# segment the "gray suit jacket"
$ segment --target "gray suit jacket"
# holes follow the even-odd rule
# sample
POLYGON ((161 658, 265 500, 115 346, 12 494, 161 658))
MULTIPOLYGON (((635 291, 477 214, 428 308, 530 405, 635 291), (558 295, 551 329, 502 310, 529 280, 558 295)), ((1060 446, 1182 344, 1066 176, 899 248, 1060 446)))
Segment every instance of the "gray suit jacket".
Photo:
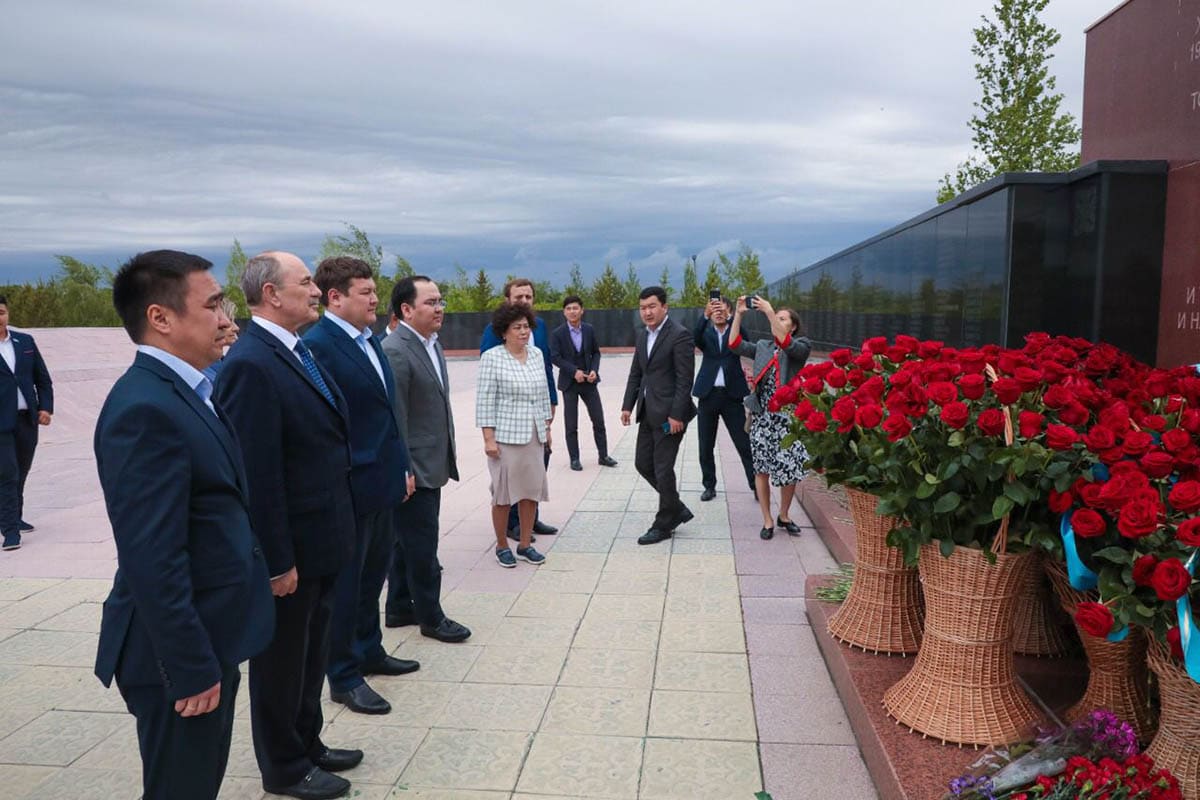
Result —
POLYGON ((692 332, 668 317, 662 324, 653 349, 647 357, 647 332, 643 326, 636 335, 634 356, 631 366, 621 410, 636 410, 635 418, 638 422, 659 427, 670 417, 686 424, 695 416, 696 410, 691 397, 691 389, 695 372, 695 353, 692 332))
POLYGON ((395 415, 401 434, 407 443, 416 486, 420 488, 441 488, 451 479, 458 480, 453 419, 445 357, 440 343, 435 344, 441 377, 439 381, 431 361, 422 343, 412 330, 401 324, 384 340, 382 347, 394 375, 395 385, 395 415))

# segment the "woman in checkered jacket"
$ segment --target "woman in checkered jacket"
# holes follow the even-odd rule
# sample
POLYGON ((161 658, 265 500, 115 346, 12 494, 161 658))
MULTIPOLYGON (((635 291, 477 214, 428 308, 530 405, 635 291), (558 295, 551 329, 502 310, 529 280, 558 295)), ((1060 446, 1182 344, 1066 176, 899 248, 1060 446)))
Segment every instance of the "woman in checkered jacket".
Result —
POLYGON ((481 355, 476 398, 476 425, 481 428, 491 477, 492 519, 497 542, 496 557, 501 566, 512 569, 518 559, 537 565, 546 559, 531 544, 536 504, 549 500, 543 450, 550 445, 551 408, 542 353, 531 342, 534 314, 528 306, 505 302, 493 313, 492 328, 504 345, 489 349, 481 355), (518 504, 520 536, 515 555, 506 543, 507 523, 510 505, 518 504))

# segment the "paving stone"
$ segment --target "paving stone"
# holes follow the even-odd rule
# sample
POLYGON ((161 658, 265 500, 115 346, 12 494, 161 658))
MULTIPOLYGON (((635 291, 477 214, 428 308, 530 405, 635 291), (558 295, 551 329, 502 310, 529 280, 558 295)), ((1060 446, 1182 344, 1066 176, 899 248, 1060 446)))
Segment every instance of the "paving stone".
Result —
POLYGON ((755 741, 757 735, 754 707, 750 694, 700 691, 672 691, 654 690, 651 702, 647 735, 652 737, 755 741))
POLYGON ((327 725, 321 735, 328 746, 342 748, 355 748, 364 750, 364 761, 354 769, 350 778, 357 786, 358 782, 394 785, 428 732, 423 728, 388 727, 385 735, 380 735, 383 730, 377 726, 359 723, 357 719, 363 715, 347 715, 327 725))
MULTIPOLYGON (((482 651, 484 647, 465 643, 449 645, 425 640, 431 643, 407 641, 392 654, 400 658, 417 660, 421 666, 418 673, 412 673, 413 678, 425 681, 442 681, 459 682, 463 680, 482 651)), ((396 676, 401 679, 407 676, 396 676)))
POLYGON ((675 536, 672 540, 672 550, 673 554, 696 555, 733 555, 732 543, 724 539, 688 538, 675 536))
POLYGON ((35 797, 35 789, 58 771, 55 767, 26 765, 0 764, 0 786, 4 787, 6 795, 11 798, 18 798, 35 797))
POLYGON ((754 793, 762 789, 757 748, 754 743, 665 739, 646 739, 639 798, 646 800, 730 800, 753 797, 754 793))
POLYGON ((750 675, 746 655, 726 653, 702 653, 678 651, 663 651, 658 655, 654 683, 655 689, 688 691, 692 690, 742 693, 750 691, 750 675))
POLYGON ((546 708, 552 689, 550 685, 540 686, 500 685, 493 683, 464 683, 455 687, 443 711, 433 727, 478 730, 513 731, 531 732, 537 730, 546 708))
POLYGON ((593 592, 598 595, 665 595, 667 587, 667 574, 659 572, 640 573, 636 572, 606 572, 599 576, 599 580, 593 592))
POLYGON ((533 617, 506 617, 495 628, 487 644, 514 647, 530 646, 543 647, 567 647, 571 645, 579 623, 571 619, 545 619, 533 617))
POLYGON ((636 796, 643 742, 640 738, 624 738, 612 736, 588 736, 540 732, 535 737, 518 784, 518 790, 535 793, 564 792, 569 795, 596 798, 626 798, 636 796))
POLYGON ((811 800, 812 794, 811 787, 820 786, 837 787, 837 797, 841 800, 877 800, 878 796, 867 772, 857 748, 852 746, 763 744, 761 748, 765 785, 774 800, 811 800))
POLYGON ((599 571, 587 573, 544 570, 539 568, 530 581, 528 591, 543 593, 573 593, 592 592, 600 576, 599 571))
POLYGON ((735 622, 715 622, 675 616, 664 620, 659 648, 664 651, 720 652, 729 653, 746 653, 746 641, 741 623, 735 622))
POLYGON ((142 784, 140 774, 114 770, 98 770, 73 767, 56 771, 24 797, 40 800, 135 800, 142 795, 142 784))
POLYGON ((640 737, 645 735, 651 691, 635 689, 557 686, 550 700, 541 730, 562 733, 640 737))
POLYGON ((599 649, 572 647, 558 685, 609 688, 651 688, 656 654, 652 651, 599 649))
POLYGON ((617 620, 591 614, 589 610, 580 624, 572 643, 575 648, 646 650, 652 651, 657 650, 661 623, 657 620, 617 620))
POLYGON ((577 620, 581 619, 591 599, 591 594, 554 593, 531 591, 527 591, 522 593, 509 611, 508 616, 515 617, 577 620))
POLYGON ((568 651, 568 647, 510 646, 491 645, 484 648, 465 678, 468 682, 499 684, 524 684, 550 686, 557 680, 568 651))
POLYGON ((588 615, 616 620, 660 620, 663 612, 663 597, 659 595, 646 595, 598 594, 593 596, 588 609, 588 615))
POLYGON ((514 787, 531 737, 509 733, 485 731, 443 730, 431 730, 401 775, 400 780, 403 784, 445 789, 485 789, 511 791, 514 787))
POLYGON ((49 711, 0 741, 0 755, 7 763, 55 766, 67 766, 125 725, 128 717, 124 715, 54 711, 49 711))

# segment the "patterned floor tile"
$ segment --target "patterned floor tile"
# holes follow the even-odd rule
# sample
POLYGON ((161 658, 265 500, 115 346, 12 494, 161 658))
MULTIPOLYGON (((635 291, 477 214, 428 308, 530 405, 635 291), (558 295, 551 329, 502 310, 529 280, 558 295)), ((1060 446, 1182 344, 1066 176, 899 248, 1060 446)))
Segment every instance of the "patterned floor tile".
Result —
POLYGON ((655 659, 654 651, 598 649, 575 648, 570 649, 559 685, 567 686, 626 688, 651 688, 655 659))
POLYGON ((605 554, 585 553, 563 553, 556 553, 553 561, 548 561, 538 570, 545 571, 555 571, 593 573, 599 574, 603 567, 606 559, 605 554))
POLYGON ((127 715, 49 711, 0 742, 0 757, 9 763, 55 766, 67 766, 126 724, 127 715))
MULTIPOLYGON (((412 674, 412 679, 427 681, 442 681, 459 682, 463 680, 484 648, 467 643, 462 643, 449 645, 428 640, 420 641, 405 641, 393 654, 397 657, 417 660, 421 666, 419 672, 412 674)), ((398 676, 392 680, 402 679, 407 676, 398 676)))
POLYGON ((541 730, 562 733, 640 737, 645 735, 650 696, 649 690, 574 687, 560 686, 554 689, 541 730))
POLYGON ((589 613, 585 615, 573 640, 573 647, 582 648, 644 650, 654 651, 658 646, 660 624, 659 620, 615 620, 603 617, 594 616, 589 613))
POLYGON ((563 537, 554 543, 553 549, 547 551, 547 561, 545 566, 550 564, 552 559, 563 553, 568 554, 582 553, 593 554, 603 554, 608 553, 612 546, 614 537, 612 534, 602 534, 584 535, 580 535, 563 537))
POLYGON ((750 689, 750 672, 746 655, 740 654, 663 651, 658 657, 654 682, 654 689, 689 691, 702 691, 748 693, 750 689))
POLYGON ((672 539, 672 552, 676 555, 732 555, 733 549, 731 542, 727 539, 711 538, 691 538, 677 537, 672 539))
POLYGON ((577 621, 581 619, 591 598, 591 594, 573 594, 527 591, 522 593, 509 611, 507 616, 559 619, 569 619, 577 621))
POLYGON ((638 738, 624 738, 612 736, 586 736, 565 734, 539 733, 535 736, 529 755, 521 772, 517 789, 522 792, 541 793, 555 792, 594 798, 627 798, 636 796, 642 752, 642 740, 638 738))
POLYGON ((543 685, 552 686, 557 680, 568 651, 567 647, 509 646, 492 645, 485 648, 464 680, 475 683, 543 685))
POLYGON ((393 785, 427 735, 427 730, 423 728, 390 727, 383 730, 380 726, 358 723, 358 715, 341 717, 325 727, 321 734, 322 739, 330 747, 363 749, 364 755, 362 763, 354 769, 350 779, 356 783, 360 782, 393 785))
POLYGON ((569 619, 551 619, 528 617, 506 617, 494 630, 488 642, 493 645, 519 647, 517 646, 564 647, 570 646, 579 623, 569 619))
POLYGON ((517 686, 477 683, 464 683, 456 687, 434 727, 490 731, 514 731, 531 732, 537 730, 540 724, 552 691, 551 686, 517 686))
POLYGON ((653 692, 647 734, 652 737, 755 741, 757 735, 753 703, 750 694, 695 691, 657 691, 653 692))
POLYGON ((739 622, 742 618, 741 601, 736 595, 706 595, 700 592, 684 591, 668 592, 664 615, 665 618, 678 617, 689 617, 697 620, 727 622, 739 622))
POLYGON ((735 561, 732 555, 717 555, 677 553, 672 556, 670 563, 670 570, 672 577, 679 575, 735 575, 735 561))
POLYGON ((356 714, 349 718, 359 724, 392 727, 396 726, 419 728, 431 727, 440 717, 455 688, 454 683, 412 678, 425 672, 424 667, 416 673, 405 676, 370 676, 369 684, 392 705, 392 712, 385 715, 370 715, 356 714))
POLYGON ((639 549, 626 552, 611 552, 604 566, 604 572, 667 572, 669 567, 670 555, 666 548, 639 546, 639 549))
POLYGON ((586 616, 599 617, 617 620, 660 620, 663 612, 663 597, 658 595, 637 595, 599 594, 592 597, 586 616))
POLYGON ((586 573, 544 570, 540 568, 530 581, 527 591, 542 593, 589 593, 593 591, 599 577, 599 572, 590 572, 586 573))
POLYGON ((750 798, 762 788, 757 747, 752 743, 664 739, 647 739, 645 748, 639 798, 643 800, 728 800, 750 798))
POLYGON ((142 782, 139 774, 112 770, 96 770, 71 767, 57 771, 37 786, 31 793, 24 796, 30 800, 102 800, 134 800, 142 795, 142 782))
POLYGON ((664 595, 667 587, 667 574, 660 572, 605 572, 601 576, 594 590, 595 594, 602 595, 616 594, 621 595, 664 595))
POLYGON ((57 768, 46 766, 0 764, 0 786, 4 787, 5 793, 12 798, 37 797, 34 791, 39 785, 57 772, 57 768))
POLYGON ((529 741, 531 737, 507 732, 449 730, 435 729, 430 732, 400 777, 401 784, 446 789, 485 789, 510 791, 514 788, 529 741))
POLYGON ((63 663, 63 657, 76 647, 96 642, 96 636, 82 632, 26 630, 0 642, 0 663, 35 665, 58 665, 63 663))
POLYGON ((38 623, 36 627, 43 630, 74 631, 93 633, 99 633, 102 607, 100 603, 81 603, 38 623))
POLYGON ((705 652, 746 653, 746 642, 742 624, 737 622, 720 622, 700 620, 689 617, 672 616, 664 620, 659 647, 663 650, 705 652))
POLYGON ((457 619, 458 616, 487 617, 491 616, 500 617, 505 616, 517 597, 515 593, 495 592, 471 592, 453 591, 442 598, 443 611, 448 615, 457 619))

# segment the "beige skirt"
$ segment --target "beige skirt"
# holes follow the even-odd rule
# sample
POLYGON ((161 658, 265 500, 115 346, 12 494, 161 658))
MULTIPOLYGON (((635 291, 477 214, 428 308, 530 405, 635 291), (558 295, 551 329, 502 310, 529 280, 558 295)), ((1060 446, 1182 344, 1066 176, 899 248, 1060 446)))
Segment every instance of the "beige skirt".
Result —
POLYGON ((491 489, 493 505, 510 505, 520 500, 531 500, 542 503, 549 499, 544 457, 544 447, 534 434, 528 443, 521 445, 499 443, 499 458, 488 458, 488 466, 491 479, 491 489))

